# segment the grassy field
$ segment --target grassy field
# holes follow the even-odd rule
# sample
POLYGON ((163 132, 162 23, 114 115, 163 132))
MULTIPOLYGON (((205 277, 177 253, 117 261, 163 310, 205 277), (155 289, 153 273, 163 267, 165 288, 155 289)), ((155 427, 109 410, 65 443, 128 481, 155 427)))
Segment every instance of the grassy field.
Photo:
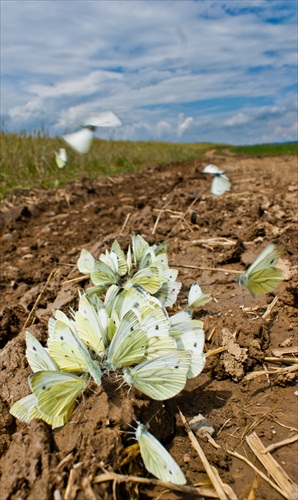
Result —
POLYGON ((0 136, 1 140, 1 162, 0 177, 1 181, 0 194, 1 199, 8 191, 29 188, 43 188, 56 187, 68 181, 79 179, 83 177, 96 178, 102 175, 108 175, 137 170, 141 168, 196 159, 204 156, 205 152, 211 149, 217 149, 219 153, 228 148, 232 152, 243 154, 271 155, 282 154, 297 154, 297 144, 290 144, 232 147, 227 145, 207 143, 196 143, 192 144, 152 142, 107 141, 94 138, 89 154, 82 156, 67 148, 68 162, 64 169, 58 169, 55 162, 54 152, 65 145, 59 137, 51 138, 41 133, 34 135, 8 133, 2 132, 0 136))
POLYGON ((284 143, 282 144, 261 144, 246 146, 230 146, 229 148, 230 152, 240 154, 246 154, 252 156, 259 155, 264 156, 293 155, 297 155, 298 151, 298 143, 284 143))

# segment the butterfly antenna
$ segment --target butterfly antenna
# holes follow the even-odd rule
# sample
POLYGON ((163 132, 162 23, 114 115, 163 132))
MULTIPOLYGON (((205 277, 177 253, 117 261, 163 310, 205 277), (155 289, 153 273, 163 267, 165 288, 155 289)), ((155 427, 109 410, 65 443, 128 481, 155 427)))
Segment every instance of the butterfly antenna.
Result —
POLYGON ((158 415, 158 414, 161 410, 165 408, 165 405, 163 404, 150 418, 147 422, 146 425, 147 429, 152 419, 158 415))

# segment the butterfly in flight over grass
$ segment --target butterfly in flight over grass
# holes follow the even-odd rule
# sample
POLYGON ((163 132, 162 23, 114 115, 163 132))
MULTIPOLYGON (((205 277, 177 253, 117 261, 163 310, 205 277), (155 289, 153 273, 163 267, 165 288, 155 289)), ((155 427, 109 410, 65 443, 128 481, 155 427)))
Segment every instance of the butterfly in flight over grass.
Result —
POLYGON ((81 130, 68 134, 62 136, 63 139, 72 149, 81 154, 86 154, 89 150, 91 146, 94 136, 95 131, 99 127, 113 127, 122 125, 122 122, 118 116, 114 112, 110 111, 106 111, 98 114, 87 119, 81 126, 81 130))

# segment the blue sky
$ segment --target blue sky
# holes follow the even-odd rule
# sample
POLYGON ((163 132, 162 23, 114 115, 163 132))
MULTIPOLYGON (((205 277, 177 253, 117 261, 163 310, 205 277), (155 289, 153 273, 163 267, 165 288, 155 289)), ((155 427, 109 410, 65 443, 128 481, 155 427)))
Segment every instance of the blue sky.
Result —
POLYGON ((1 0, 1 114, 5 130, 31 132, 42 127, 53 136, 72 131, 89 116, 98 112, 112 110, 117 113, 124 123, 122 128, 96 130, 97 137, 130 140, 156 140, 178 142, 222 142, 234 144, 246 144, 297 140, 297 0, 91 0, 63 1, 1 0))

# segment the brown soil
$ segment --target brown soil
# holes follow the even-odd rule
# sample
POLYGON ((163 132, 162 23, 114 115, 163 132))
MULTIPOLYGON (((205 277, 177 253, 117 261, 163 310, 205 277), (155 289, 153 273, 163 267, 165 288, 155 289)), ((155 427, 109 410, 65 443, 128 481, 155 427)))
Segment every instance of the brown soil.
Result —
MULTIPOLYGON (((297 426, 297 399, 295 395, 294 373, 257 377, 250 381, 242 380, 247 372, 288 366, 264 361, 279 346, 296 346, 297 342, 298 275, 297 228, 297 163, 294 157, 259 158, 228 156, 217 158, 209 154, 206 160, 155 167, 136 173, 92 181, 86 178, 55 190, 21 192, 6 199, 2 205, 1 217, 2 303, 0 314, 2 358, 1 420, 3 425, 0 437, 2 480, 2 499, 54 500, 65 499, 195 498, 189 495, 162 490, 154 486, 106 482, 95 484, 94 478, 105 470, 149 477, 139 456, 134 456, 123 466, 124 449, 133 443, 125 432, 134 418, 146 423, 161 405, 133 389, 129 392, 106 378, 101 388, 90 385, 79 402, 69 422, 62 428, 53 430, 42 421, 34 420, 28 425, 18 421, 9 414, 9 408, 15 401, 29 393, 27 378, 30 372, 25 356, 24 327, 27 320, 28 329, 46 344, 48 319, 53 309, 60 308, 66 312, 78 303, 78 287, 87 285, 87 281, 68 281, 80 275, 75 265, 81 249, 86 247, 96 257, 116 239, 125 250, 133 231, 140 233, 151 243, 167 240, 170 263, 176 269, 183 284, 177 307, 184 305, 190 285, 197 279, 205 292, 210 291, 214 299, 194 314, 204 320, 207 352, 231 340, 231 332, 236 340, 235 351, 209 356, 203 373, 188 382, 183 392, 164 403, 164 407, 150 423, 150 431, 161 440, 185 472, 189 484, 200 484, 204 468, 190 442, 178 412, 178 406, 188 420, 200 413, 216 428, 213 437, 220 448, 216 448, 204 438, 199 441, 209 461, 217 470, 223 481, 231 486, 239 499, 278 500, 283 497, 254 473, 250 467, 226 451, 233 450, 245 456, 266 473, 247 445, 244 437, 255 430, 265 446, 286 439, 297 426), (269 242, 280 242, 286 247, 279 264, 285 268, 285 281, 271 294, 252 299, 247 291, 239 288, 235 282, 236 274, 209 269, 214 268, 243 271, 269 242), (215 199, 210 193, 212 176, 200 173, 206 162, 227 168, 233 191, 215 199), (262 317, 276 294, 279 299, 266 317, 262 317), (152 234, 160 209, 167 205, 162 213, 152 234)), ((272 455, 294 481, 297 473, 297 442, 276 449, 272 455)))

